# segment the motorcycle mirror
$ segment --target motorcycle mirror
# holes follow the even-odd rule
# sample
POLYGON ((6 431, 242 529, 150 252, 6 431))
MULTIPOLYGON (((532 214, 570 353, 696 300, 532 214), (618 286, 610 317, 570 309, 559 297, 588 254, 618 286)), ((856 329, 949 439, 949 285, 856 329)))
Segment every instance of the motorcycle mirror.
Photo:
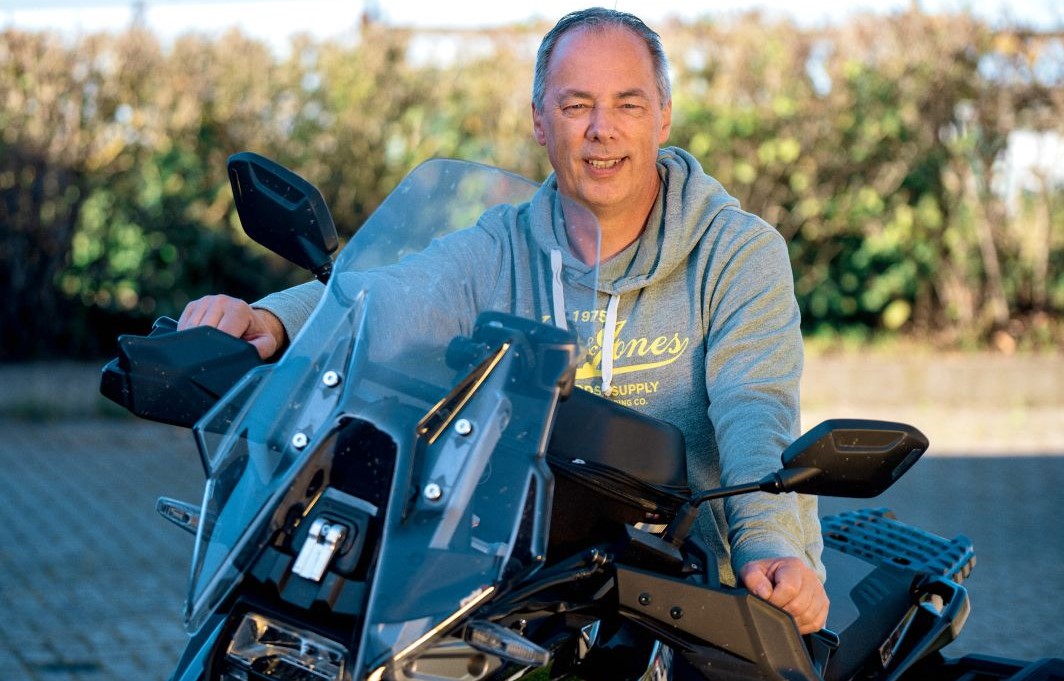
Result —
POLYGON ((919 430, 907 424, 863 419, 832 419, 821 423, 794 441, 782 454, 783 469, 775 479, 779 491, 854 498, 867 498, 877 496, 888 488, 910 468, 927 449, 929 442, 919 430))
POLYGON ((284 166, 252 152, 242 152, 230 156, 227 163, 228 173, 237 210, 244 231, 256 242, 299 266, 309 270, 323 283, 327 281, 332 269, 331 254, 338 249, 338 235, 331 215, 319 190, 313 185, 284 166))
POLYGON ((794 441, 781 453, 783 468, 755 482, 714 489, 694 496, 679 509, 663 536, 665 543, 678 548, 687 537, 698 515, 698 507, 706 501, 759 491, 777 494, 791 492, 827 496, 862 498, 874 497, 886 490, 914 464, 928 447, 928 439, 914 427, 899 423, 861 419, 831 419, 821 423, 794 441))

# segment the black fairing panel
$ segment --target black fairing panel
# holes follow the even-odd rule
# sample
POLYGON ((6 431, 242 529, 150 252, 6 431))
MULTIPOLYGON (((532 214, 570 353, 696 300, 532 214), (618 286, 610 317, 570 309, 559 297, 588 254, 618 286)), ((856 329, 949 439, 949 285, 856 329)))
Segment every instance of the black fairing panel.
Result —
POLYGON ((676 427, 577 388, 566 401, 560 402, 548 449, 548 461, 555 475, 555 481, 548 560, 556 560, 593 545, 624 540, 626 525, 660 525, 670 522, 689 494, 686 471, 684 437, 676 427))
POLYGON ((914 577, 910 572, 888 566, 876 566, 827 546, 823 554, 823 561, 830 577, 826 584, 831 604, 827 628, 838 633, 841 641, 840 649, 831 657, 825 675, 826 681, 838 681, 851 678, 863 665, 905 617, 912 604, 911 589, 914 577))
POLYGON ((622 615, 638 622, 681 651, 687 662, 704 673, 711 672, 713 678, 734 679, 808 679, 817 678, 806 648, 792 619, 782 611, 741 589, 719 589, 691 581, 649 572, 626 566, 618 566, 616 573, 619 609, 622 615))
POLYGON ((583 390, 576 389, 559 407, 548 449, 550 456, 565 460, 580 459, 590 463, 608 466, 655 486, 680 489, 688 487, 683 433, 673 425, 635 411, 583 390))

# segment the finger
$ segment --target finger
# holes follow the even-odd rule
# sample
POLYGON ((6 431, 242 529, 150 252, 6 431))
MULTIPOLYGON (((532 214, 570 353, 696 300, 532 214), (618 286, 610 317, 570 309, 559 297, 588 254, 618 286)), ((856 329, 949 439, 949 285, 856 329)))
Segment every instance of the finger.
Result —
POLYGON ((797 598, 785 609, 795 620, 802 634, 817 631, 826 625, 829 608, 829 601, 821 585, 817 584, 809 584, 804 590, 804 598, 797 598))
POLYGON ((791 615, 794 619, 800 630, 805 631, 816 622, 819 612, 819 608, 808 599, 797 598, 781 609, 791 615))
POLYGON ((812 616, 811 631, 817 631, 826 627, 829 610, 827 598, 825 598, 819 605, 818 611, 812 616))
POLYGON ((240 338, 244 337, 252 328, 254 321, 249 309, 245 309, 238 302, 230 302, 218 311, 217 321, 211 325, 228 334, 240 338))
POLYGON ((784 562, 778 565, 770 577, 772 581, 772 593, 769 602, 784 609, 801 610, 808 605, 808 601, 803 591, 803 575, 800 568, 796 568, 793 564, 784 562))
POLYGON ((218 303, 213 303, 205 308, 197 321, 197 326, 206 326, 217 327, 224 315, 224 309, 219 307, 218 303))
POLYGON ((756 596, 765 600, 769 600, 773 593, 773 586, 771 581, 767 575, 763 566, 759 563, 750 563, 743 567, 740 576, 745 588, 756 596))
POLYGON ((224 295, 208 295, 200 298, 188 304, 179 319, 178 330, 200 326, 207 325, 216 327, 224 314, 226 309, 235 300, 224 295))
POLYGON ((792 614, 801 634, 806 634, 813 633, 822 629, 826 626, 827 620, 827 609, 820 609, 808 612, 796 617, 792 614))
POLYGON ((190 316, 190 325, 214 327, 232 336, 241 337, 247 332, 252 322, 250 308, 244 301, 224 295, 214 295, 205 297, 197 301, 197 313, 190 316))
POLYGON ((178 319, 177 330, 183 330, 188 327, 189 323, 188 321, 192 313, 192 309, 193 303, 188 303, 182 311, 178 319))
POLYGON ((204 299, 200 298, 187 304, 178 320, 177 330, 184 330, 191 327, 198 326, 205 306, 204 299))

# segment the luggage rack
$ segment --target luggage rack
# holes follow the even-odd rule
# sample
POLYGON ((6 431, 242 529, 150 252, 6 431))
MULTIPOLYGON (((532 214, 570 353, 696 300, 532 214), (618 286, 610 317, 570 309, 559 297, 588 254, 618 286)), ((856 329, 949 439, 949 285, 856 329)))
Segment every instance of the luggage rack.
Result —
POLYGON ((821 521, 825 545, 844 553, 857 556, 874 564, 901 568, 931 575, 941 576, 960 584, 969 576, 976 562, 973 544, 967 536, 961 535, 949 540, 899 521, 890 510, 883 508, 849 511, 825 517, 821 521))

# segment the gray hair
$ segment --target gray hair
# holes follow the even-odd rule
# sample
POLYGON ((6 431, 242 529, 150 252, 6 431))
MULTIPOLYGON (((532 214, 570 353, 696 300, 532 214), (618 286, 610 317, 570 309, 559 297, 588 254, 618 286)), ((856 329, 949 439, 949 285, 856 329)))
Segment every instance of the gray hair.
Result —
POLYGON ((637 17, 629 13, 598 7, 568 13, 544 37, 537 52, 532 93, 532 102, 537 109, 542 110, 545 93, 548 65, 558 42, 566 33, 578 29, 601 31, 614 27, 626 28, 644 41, 651 56, 662 107, 671 100, 671 91, 668 61, 661 42, 660 36, 637 17))

